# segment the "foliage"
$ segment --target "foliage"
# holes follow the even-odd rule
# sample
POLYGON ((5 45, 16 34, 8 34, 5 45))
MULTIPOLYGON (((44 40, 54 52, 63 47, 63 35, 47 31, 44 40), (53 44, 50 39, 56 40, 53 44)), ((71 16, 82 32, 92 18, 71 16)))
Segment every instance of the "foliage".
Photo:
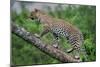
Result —
MULTIPOLYGON (((55 8, 55 11, 51 11, 51 9, 52 8, 48 7, 47 6, 48 14, 56 18, 64 19, 64 20, 68 21, 79 28, 82 32, 84 36, 84 46, 86 50, 87 55, 88 53, 87 60, 90 61, 95 61, 96 59, 96 7, 94 6, 86 6, 81 5, 77 6, 73 5, 69 5, 63 9, 62 8, 59 4, 58 7, 55 8)), ((12 33, 12 38, 11 36, 12 42, 12 64, 21 65, 39 64, 47 64, 60 63, 62 63, 57 60, 45 54, 35 47, 29 44, 25 41, 13 34, 12 33)), ((43 30, 42 25, 36 24, 36 21, 33 21, 27 18, 29 14, 28 10, 27 10, 24 8, 22 12, 18 15, 17 16, 16 12, 12 12, 11 15, 11 20, 14 21, 14 22, 28 30, 30 32, 34 34, 35 33, 39 34, 42 30, 43 30)), ((52 34, 50 33, 48 34, 42 38, 43 42, 45 42, 51 44, 52 44, 53 38, 52 34)), ((64 49, 65 52, 67 48, 70 47, 64 38, 61 38, 60 43, 62 45, 58 45, 63 49, 64 49)), ((86 59, 82 58, 83 61, 86 61, 84 60, 86 59)))

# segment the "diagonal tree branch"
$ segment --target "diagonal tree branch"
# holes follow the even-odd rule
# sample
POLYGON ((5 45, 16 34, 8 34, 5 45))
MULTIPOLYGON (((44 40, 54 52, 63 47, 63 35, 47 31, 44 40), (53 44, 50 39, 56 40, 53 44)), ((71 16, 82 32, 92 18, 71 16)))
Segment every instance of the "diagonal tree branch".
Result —
POLYGON ((80 61, 75 59, 69 55, 58 49, 53 47, 54 46, 47 45, 49 44, 44 44, 41 40, 34 35, 33 35, 29 32, 27 32, 24 28, 20 27, 17 25, 13 23, 11 24, 12 28, 12 33, 16 34, 16 35, 25 40, 29 43, 30 43, 39 49, 52 57, 57 59, 58 60, 62 62, 80 62, 80 61))

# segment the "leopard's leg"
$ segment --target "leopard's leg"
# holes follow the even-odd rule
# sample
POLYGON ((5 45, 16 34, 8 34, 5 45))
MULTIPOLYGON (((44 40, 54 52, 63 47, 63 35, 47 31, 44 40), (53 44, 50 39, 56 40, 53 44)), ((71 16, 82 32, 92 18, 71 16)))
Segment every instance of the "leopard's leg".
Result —
POLYGON ((58 48, 60 48, 59 45, 59 36, 57 34, 53 33, 54 38, 53 43, 53 47, 60 49, 58 48))
POLYGON ((74 50, 73 51, 74 58, 78 60, 82 60, 80 58, 80 48, 77 48, 73 47, 74 50))
MULTIPOLYGON (((67 49, 67 53, 70 53, 74 50, 73 47, 69 47, 71 48, 67 49)), ((66 39, 69 41, 66 43, 70 43, 69 38, 67 35, 66 39)))
POLYGON ((49 31, 48 26, 44 26, 44 28, 42 32, 41 31, 40 35, 36 34, 35 33, 36 37, 40 38, 47 34, 49 31))

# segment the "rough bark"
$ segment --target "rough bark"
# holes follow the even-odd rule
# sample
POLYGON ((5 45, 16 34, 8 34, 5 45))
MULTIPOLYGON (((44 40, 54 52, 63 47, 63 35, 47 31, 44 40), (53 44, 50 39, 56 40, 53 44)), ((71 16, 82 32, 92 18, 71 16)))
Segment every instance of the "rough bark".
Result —
POLYGON ((31 43, 31 44, 39 49, 52 57, 62 62, 80 62, 80 61, 75 59, 66 53, 54 47, 47 44, 45 44, 38 38, 34 35, 29 32, 28 32, 23 28, 13 23, 11 24, 12 28, 12 31, 11 29, 12 33, 14 33, 15 34, 29 43, 31 43))

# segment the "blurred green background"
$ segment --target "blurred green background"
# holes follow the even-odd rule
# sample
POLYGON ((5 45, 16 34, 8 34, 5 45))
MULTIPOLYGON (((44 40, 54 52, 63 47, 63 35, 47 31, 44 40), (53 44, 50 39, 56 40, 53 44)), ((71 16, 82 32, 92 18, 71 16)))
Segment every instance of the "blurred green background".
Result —
MULTIPOLYGON (((84 37, 84 44, 87 54, 88 54, 87 59, 89 61, 95 61, 96 59, 96 6, 79 5, 78 7, 75 7, 75 5, 68 5, 67 7, 63 7, 66 9, 62 9, 62 8, 59 4, 55 9, 53 12, 51 9, 51 7, 44 7, 48 10, 48 14, 56 18, 58 18, 68 21, 72 24, 79 28, 82 32, 84 37)), ((14 65, 28 65, 35 64, 33 65, 38 64, 48 64, 61 63, 61 62, 40 51, 39 49, 31 45, 25 41, 18 37, 14 34, 12 32, 11 39, 12 39, 11 44, 12 42, 11 49, 12 54, 11 52, 12 57, 11 58, 11 63, 14 65)), ((27 18, 29 16, 30 12, 23 6, 22 12, 19 14, 18 15, 15 11, 11 11, 11 20, 15 23, 21 26, 22 27, 23 27, 28 31, 34 34, 35 33, 39 34, 42 30, 43 30, 42 25, 34 23, 37 21, 33 21, 27 18)), ((49 33, 43 37, 42 36, 42 40, 43 42, 51 44, 52 43, 53 37, 51 33, 49 33)), ((67 49, 69 46, 64 38, 63 37, 60 41, 61 46, 60 44, 59 46, 63 49, 67 49)), ((81 59, 84 61, 85 61, 85 59, 81 59)))

